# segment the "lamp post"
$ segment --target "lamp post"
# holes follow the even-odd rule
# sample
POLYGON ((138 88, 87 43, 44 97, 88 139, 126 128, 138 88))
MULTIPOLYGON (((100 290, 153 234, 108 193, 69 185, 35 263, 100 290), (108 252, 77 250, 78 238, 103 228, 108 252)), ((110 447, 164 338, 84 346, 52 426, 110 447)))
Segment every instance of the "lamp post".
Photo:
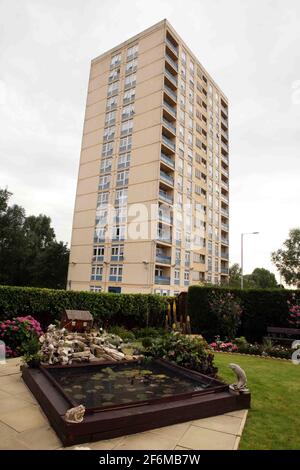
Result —
POLYGON ((259 232, 248 232, 246 233, 242 233, 241 236, 241 289, 243 289, 243 241, 244 235, 259 234, 259 232))

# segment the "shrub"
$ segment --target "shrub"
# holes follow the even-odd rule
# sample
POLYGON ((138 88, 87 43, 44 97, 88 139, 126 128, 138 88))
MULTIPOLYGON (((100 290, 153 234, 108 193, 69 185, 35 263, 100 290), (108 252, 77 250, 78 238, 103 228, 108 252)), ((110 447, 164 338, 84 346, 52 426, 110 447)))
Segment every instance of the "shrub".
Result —
POLYGON ((6 346, 6 353, 8 357, 13 357, 18 356, 23 354, 29 346, 28 345, 38 341, 39 336, 43 333, 40 325, 34 318, 30 316, 24 317, 17 317, 11 320, 6 320, 0 323, 0 339, 4 341, 6 346))
POLYGON ((146 349, 151 347, 154 341, 153 337, 143 337, 142 340, 142 346, 146 349))
POLYGON ((207 375, 211 375, 215 376, 217 372, 217 369, 214 365, 214 355, 209 349, 206 341, 198 337, 191 337, 177 333, 171 333, 162 337, 161 337, 154 342, 145 351, 145 355, 159 358, 163 358, 176 363, 178 365, 200 372, 207 375))
POLYGON ((243 336, 250 342, 262 342, 263 338, 266 334, 267 326, 291 327, 288 301, 293 300, 293 305, 300 302, 300 290, 296 291, 281 289, 231 289, 223 287, 217 288, 213 287, 191 286, 188 292, 188 310, 191 320, 191 326, 193 332, 201 333, 209 342, 213 341, 214 337, 220 334, 220 325, 215 314, 212 310, 210 304, 211 291, 226 293, 230 292, 241 307, 242 311, 240 318, 241 322, 236 334, 243 336))
POLYGON ((238 299, 235 299, 232 293, 228 291, 220 290, 211 290, 208 297, 209 306, 211 311, 215 318, 215 328, 217 328, 220 336, 222 337, 226 337, 231 339, 235 337, 237 331, 240 324, 241 309, 240 304, 238 299))
POLYGON ((109 328, 109 333, 112 334, 119 336, 124 342, 128 342, 133 341, 135 340, 135 336, 133 332, 129 331, 125 328, 121 326, 117 326, 117 325, 109 328))
POLYGON ((167 304, 167 300, 165 297, 151 294, 128 294, 100 293, 33 288, 4 286, 0 286, 0 320, 11 319, 18 315, 33 315, 41 324, 45 328, 51 323, 61 319, 62 312, 67 309, 89 310, 93 316, 95 321, 101 326, 116 324, 123 325, 130 329, 131 327, 159 326, 163 326, 167 304))
POLYGON ((136 338, 153 337, 158 337, 162 335, 166 334, 166 330, 163 328, 146 327, 144 328, 134 328, 133 331, 136 338))

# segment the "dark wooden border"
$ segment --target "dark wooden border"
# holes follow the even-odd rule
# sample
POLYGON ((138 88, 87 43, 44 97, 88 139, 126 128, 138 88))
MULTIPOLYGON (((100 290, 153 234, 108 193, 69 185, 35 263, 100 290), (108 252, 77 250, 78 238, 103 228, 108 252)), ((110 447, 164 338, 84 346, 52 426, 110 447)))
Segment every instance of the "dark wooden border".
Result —
MULTIPOLYGON (((39 369, 34 369, 22 367, 22 378, 37 400, 62 442, 64 446, 112 438, 123 435, 141 432, 146 430, 196 419, 203 418, 250 407, 250 394, 237 394, 228 390, 228 385, 213 379, 216 382, 214 392, 178 397, 160 402, 149 401, 145 403, 137 402, 131 406, 122 406, 115 408, 96 410, 90 414, 86 414, 82 423, 76 424, 67 423, 64 419, 65 412, 70 408, 70 403, 60 392, 48 378, 46 374, 39 369)), ((165 365, 180 373, 195 374, 199 373, 181 368, 163 361, 165 365)), ((212 380, 208 377, 204 376, 208 380, 212 380)))

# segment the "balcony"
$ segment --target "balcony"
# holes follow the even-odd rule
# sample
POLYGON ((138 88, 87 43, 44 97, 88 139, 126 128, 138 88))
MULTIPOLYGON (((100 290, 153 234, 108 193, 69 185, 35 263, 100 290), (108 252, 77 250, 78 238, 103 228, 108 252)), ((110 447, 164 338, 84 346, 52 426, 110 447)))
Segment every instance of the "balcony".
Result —
POLYGON ((229 253, 225 252, 221 252, 221 258, 226 259, 228 260, 229 258, 229 253))
POLYGON ((171 225, 172 223, 172 219, 171 217, 160 212, 158 216, 158 220, 163 223, 171 225))
POLYGON ((174 283, 175 285, 179 285, 180 284, 180 280, 178 279, 174 279, 174 283))
POLYGON ((221 243, 227 245, 229 244, 229 240, 227 238, 223 237, 221 237, 221 243))
POLYGON ((168 195, 165 191, 159 190, 159 198, 165 202, 167 202, 169 204, 173 204, 173 197, 168 195))
POLYGON ((166 52, 165 57, 167 61, 169 65, 170 64, 175 71, 178 72, 178 65, 166 52))
POLYGON ((229 149, 228 144, 227 144, 222 140, 221 139, 221 144, 224 149, 228 152, 229 149))
POLYGON ((157 237, 157 241, 162 243, 171 244, 172 242, 172 240, 170 234, 169 234, 158 232, 157 237))
POLYGON ((161 153, 161 161, 165 163, 167 165, 173 169, 175 168, 175 164, 174 160, 173 160, 163 153, 161 153))
POLYGON ((127 177, 126 179, 117 181, 116 184, 117 187, 126 186, 128 185, 128 181, 129 181, 127 177))
POLYGON ((175 135, 176 135, 176 128, 172 123, 167 120, 168 119, 163 118, 163 125, 170 131, 175 135))
POLYGON ((228 182, 227 182, 222 179, 221 180, 221 184, 224 188, 229 189, 229 185, 228 182))
POLYGON ((221 267, 221 273, 224 274, 228 274, 229 273, 229 269, 225 267, 221 267))
POLYGON ((189 286, 190 282, 189 280, 184 280, 184 284, 185 286, 189 286))
POLYGON ((163 103, 163 105, 165 108, 173 118, 176 118, 176 108, 174 108, 171 106, 164 100, 163 103))
POLYGON ((161 169, 160 174, 160 179, 173 187, 174 185, 174 178, 163 171, 161 169))
POLYGON ((223 162, 224 162, 228 165, 229 164, 229 160, 228 157, 222 154, 221 153, 221 158, 223 162))
POLYGON ((165 71, 165 75, 172 84, 176 87, 177 87, 178 82, 176 77, 174 77, 166 68, 165 71))
POLYGON ((177 57, 178 57, 178 47, 176 47, 166 36, 166 43, 168 46, 177 57))
POLYGON ((227 216, 229 215, 229 210, 225 208, 222 208, 221 206, 221 213, 227 216))
POLYGON ((164 145, 165 145, 175 152, 175 147, 176 149, 175 143, 169 139, 169 138, 164 135, 162 135, 162 141, 164 145))
POLYGON ((98 262, 102 262, 104 260, 104 256, 102 255, 97 255, 99 256, 94 256, 92 257, 92 261, 93 263, 98 262))
POLYGON ((228 108, 227 107, 223 107, 225 106, 221 103, 221 110, 227 117, 228 115, 228 108))
POLYGON ((225 176, 229 177, 229 172, 225 169, 222 167, 221 166, 221 171, 225 176))
POLYGON ((229 201, 229 197, 228 196, 221 193, 221 198, 223 201, 228 203, 229 201))
POLYGON ((162 276, 155 276, 155 284, 171 285, 170 284, 170 277, 162 276))
POLYGON ((167 265, 171 264, 171 256, 164 255, 162 254, 158 254, 157 252, 156 257, 156 263, 163 264, 169 264, 167 265))
POLYGON ((222 230, 229 231, 229 224, 223 223, 221 225, 222 230))
POLYGON ((175 92, 167 85, 165 83, 164 87, 164 91, 176 102, 177 102, 177 96, 175 92))

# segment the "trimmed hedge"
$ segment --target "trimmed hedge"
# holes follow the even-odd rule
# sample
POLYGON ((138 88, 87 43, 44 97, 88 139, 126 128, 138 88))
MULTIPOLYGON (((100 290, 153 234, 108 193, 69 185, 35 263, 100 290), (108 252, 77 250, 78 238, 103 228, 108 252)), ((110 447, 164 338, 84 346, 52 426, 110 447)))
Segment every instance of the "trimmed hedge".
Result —
POLYGON ((300 302, 300 290, 274 289, 231 289, 223 287, 213 287, 191 286, 188 291, 188 309, 191 319, 191 324, 193 332, 200 332, 209 341, 213 340, 215 336, 219 334, 217 321, 214 314, 211 310, 208 299, 209 295, 212 291, 230 291, 240 302, 243 312, 241 316, 241 323, 237 336, 245 336, 249 342, 261 342, 267 331, 267 326, 287 327, 291 327, 288 321, 289 314, 287 301, 294 295, 300 302))
POLYGON ((72 291, 23 287, 0 286, 0 320, 10 319, 17 316, 30 315, 39 321, 44 328, 56 320, 60 320, 63 309, 70 309, 89 310, 93 316, 95 321, 101 325, 106 324, 112 325, 116 324, 123 325, 129 328, 136 327, 145 327, 147 324, 151 326, 163 326, 167 304, 167 298, 161 296, 150 294, 126 294, 104 293, 96 293, 84 291, 72 291))

